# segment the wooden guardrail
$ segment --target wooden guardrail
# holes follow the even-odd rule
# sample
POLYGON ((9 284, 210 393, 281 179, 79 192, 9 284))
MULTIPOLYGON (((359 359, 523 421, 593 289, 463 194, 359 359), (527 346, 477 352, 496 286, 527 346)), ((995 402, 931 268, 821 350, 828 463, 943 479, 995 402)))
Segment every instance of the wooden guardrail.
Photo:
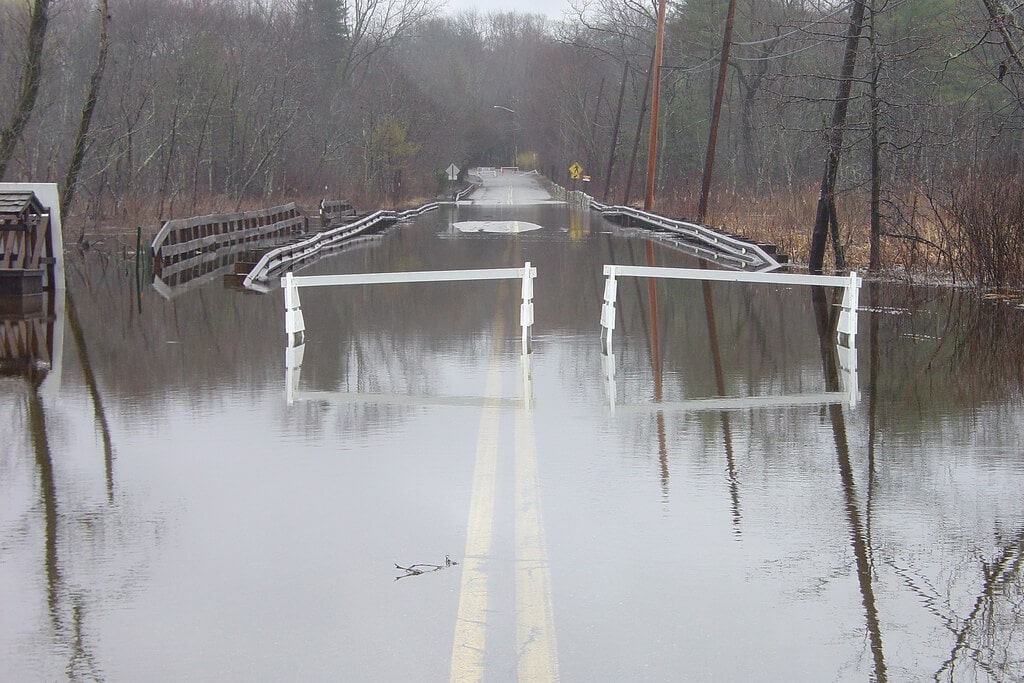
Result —
POLYGON ((154 260, 154 268, 158 273, 168 267, 184 268, 193 262, 197 264, 206 260, 210 255, 224 249, 235 250, 240 246, 268 239, 304 234, 308 226, 308 218, 292 203, 271 208, 226 214, 216 214, 166 221, 151 243, 151 250, 154 260))
POLYGON ((331 227, 341 223, 344 218, 351 218, 357 215, 354 205, 348 200, 329 200, 325 199, 320 202, 319 209, 323 227, 331 227))

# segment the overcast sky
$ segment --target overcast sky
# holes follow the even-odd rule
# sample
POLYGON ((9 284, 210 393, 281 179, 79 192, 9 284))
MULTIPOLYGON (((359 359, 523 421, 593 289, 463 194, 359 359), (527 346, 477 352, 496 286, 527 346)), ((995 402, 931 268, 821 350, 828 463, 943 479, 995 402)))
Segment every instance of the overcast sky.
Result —
POLYGON ((554 20, 561 19, 563 12, 569 8, 569 0, 446 0, 446 5, 449 13, 453 13, 474 8, 483 13, 495 11, 503 12, 512 11, 543 14, 554 20))

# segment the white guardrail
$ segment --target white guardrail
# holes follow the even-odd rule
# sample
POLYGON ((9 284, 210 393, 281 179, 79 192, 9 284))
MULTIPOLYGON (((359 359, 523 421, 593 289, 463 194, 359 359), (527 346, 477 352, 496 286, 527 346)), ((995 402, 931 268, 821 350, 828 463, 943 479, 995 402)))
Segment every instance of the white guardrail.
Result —
POLYGON ((752 270, 760 272, 768 272, 780 269, 784 266, 772 255, 756 243, 732 237, 700 224, 676 220, 630 207, 606 205, 591 199, 590 207, 605 216, 623 216, 678 237, 688 243, 694 255, 725 267, 741 270, 752 270))
POLYGON ((440 204, 432 203, 415 209, 402 212, 386 211, 378 211, 353 222, 320 232, 305 239, 267 251, 245 277, 242 284, 247 288, 266 292, 265 283, 274 273, 296 262, 309 259, 325 247, 374 231, 383 223, 390 224, 411 218, 438 208, 440 204))
POLYGON ((802 286, 823 286, 844 287, 844 292, 836 334, 837 354, 845 398, 851 405, 856 405, 859 399, 857 350, 856 341, 858 323, 857 310, 862 279, 855 271, 846 276, 835 276, 672 268, 639 266, 604 265, 604 273, 606 278, 601 315, 602 338, 602 351, 605 377, 609 380, 614 377, 615 367, 612 339, 616 321, 617 277, 638 277, 708 281, 759 283, 768 284, 802 286))
POLYGON ((286 381, 289 404, 298 391, 298 381, 303 355, 305 336, 305 326, 298 289, 302 287, 410 283, 522 279, 521 291, 520 324, 522 331, 522 352, 525 357, 532 352, 531 332, 534 321, 533 297, 534 293, 534 280, 537 276, 537 269, 527 261, 522 268, 479 269, 475 270, 389 272, 311 276, 295 276, 288 271, 280 281, 285 293, 285 329, 288 340, 286 350, 286 381))

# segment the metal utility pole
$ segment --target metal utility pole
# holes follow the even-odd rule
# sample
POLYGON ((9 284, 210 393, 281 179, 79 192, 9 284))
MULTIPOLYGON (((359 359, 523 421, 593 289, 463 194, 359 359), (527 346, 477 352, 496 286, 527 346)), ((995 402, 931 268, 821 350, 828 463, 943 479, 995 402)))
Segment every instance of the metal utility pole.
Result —
POLYGON ((653 85, 650 119, 646 189, 644 205, 644 211, 651 211, 654 200, 654 188, 658 131, 658 123, 660 92, 660 74, 664 37, 664 29, 666 9, 666 0, 659 0, 657 30, 652 71, 653 85))

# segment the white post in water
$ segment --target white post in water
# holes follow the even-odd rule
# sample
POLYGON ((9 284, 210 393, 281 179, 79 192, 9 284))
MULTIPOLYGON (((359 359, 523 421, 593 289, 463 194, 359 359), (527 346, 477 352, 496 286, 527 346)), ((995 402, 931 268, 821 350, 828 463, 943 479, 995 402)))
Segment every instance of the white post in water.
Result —
POLYGON ((300 377, 304 354, 304 343, 297 346, 290 346, 286 347, 286 355, 285 359, 286 367, 286 398, 288 406, 293 404, 299 388, 300 377))
POLYGON ((845 287, 837 329, 837 353, 841 378, 844 388, 848 391, 850 406, 855 406, 859 398, 859 376, 856 340, 858 324, 859 291, 862 284, 862 280, 855 271, 850 273, 849 282, 845 287))
POLYGON ((288 339, 288 346, 297 346, 302 343, 304 336, 304 322, 298 290, 291 272, 289 271, 285 275, 282 281, 285 297, 285 329, 288 339))
POLYGON ((286 370, 286 398, 289 405, 293 403, 295 393, 298 389, 300 375, 304 352, 304 321, 298 292, 298 288, 295 284, 292 273, 288 271, 282 279, 285 299, 285 329, 287 338, 285 364, 286 370))
POLYGON ((616 308, 617 291, 616 266, 610 265, 605 268, 607 276, 605 285, 601 315, 601 325, 604 332, 602 336, 602 353, 614 360, 612 349, 612 338, 616 320, 616 308))
POLYGON ((525 262, 522 279, 522 299, 520 319, 522 331, 522 353, 526 355, 532 353, 532 326, 534 322, 533 293, 533 280, 536 276, 536 269, 532 268, 530 262, 525 262))

